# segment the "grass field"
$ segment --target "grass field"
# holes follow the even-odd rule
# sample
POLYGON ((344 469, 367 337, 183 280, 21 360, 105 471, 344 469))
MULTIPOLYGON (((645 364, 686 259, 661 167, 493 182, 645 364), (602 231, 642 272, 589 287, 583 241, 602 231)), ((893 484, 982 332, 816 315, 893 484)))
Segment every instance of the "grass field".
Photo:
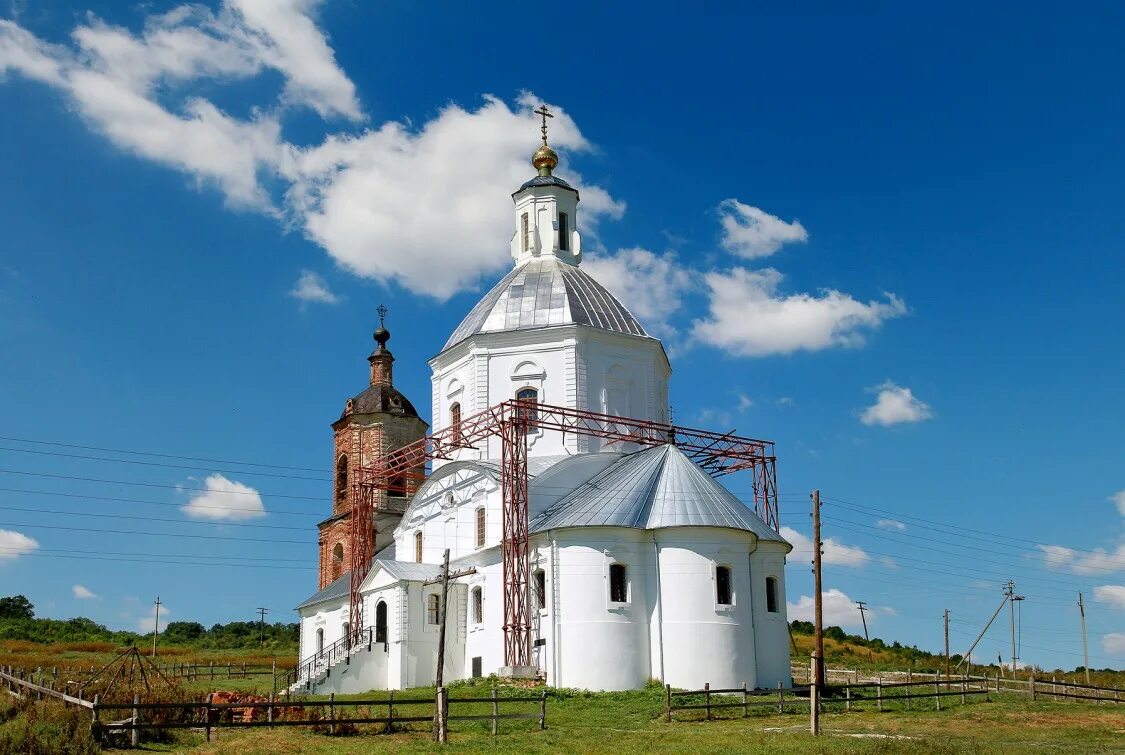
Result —
MULTIPOLYGON (((813 753, 817 752, 898 753, 1125 752, 1125 713, 1115 707, 1074 704, 1036 703, 1013 699, 951 707, 944 711, 829 714, 822 719, 825 735, 818 739, 808 735, 808 714, 773 715, 706 721, 664 722, 661 716, 662 703, 658 691, 576 696, 550 702, 547 731, 526 723, 504 723, 498 736, 490 736, 484 723, 453 730, 448 751, 516 753, 572 752, 576 753, 727 752, 813 753)), ((220 731, 209 744, 196 734, 188 734, 176 745, 151 746, 155 750, 185 753, 280 754, 284 753, 427 752, 438 750, 424 730, 393 734, 363 733, 333 737, 303 729, 220 731)))

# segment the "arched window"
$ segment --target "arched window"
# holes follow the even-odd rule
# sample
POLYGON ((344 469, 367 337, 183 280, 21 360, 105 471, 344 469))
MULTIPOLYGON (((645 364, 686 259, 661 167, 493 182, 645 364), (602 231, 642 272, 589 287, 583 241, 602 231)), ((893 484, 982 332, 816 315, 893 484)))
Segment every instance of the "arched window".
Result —
POLYGON ((440 623, 441 603, 440 595, 436 593, 432 593, 427 596, 427 623, 431 625, 436 625, 440 623))
POLYGON ((332 551, 331 568, 330 572, 332 581, 338 579, 342 573, 344 562, 344 551, 342 543, 336 543, 332 551))
POLYGON ((521 251, 525 252, 529 250, 530 240, 529 217, 528 213, 521 213, 521 235, 522 239, 521 244, 521 251))
POLYGON ((716 580, 716 602, 720 605, 732 605, 732 599, 731 569, 727 566, 717 566, 715 574, 716 580))
POLYGON ((418 530, 415 534, 414 538, 415 544, 415 556, 417 564, 423 562, 423 534, 421 530, 418 530))
POLYGON ((476 547, 479 548, 484 547, 486 540, 486 510, 483 506, 477 508, 475 512, 475 525, 476 547))
POLYGON ((316 653, 322 653, 324 649, 324 632, 323 628, 321 628, 316 630, 316 653))
POLYGON ((559 230, 559 249, 563 251, 569 251, 569 226, 567 213, 560 212, 558 224, 559 230))
POLYGON ((341 455, 337 463, 336 474, 336 496, 338 500, 342 500, 347 497, 348 479, 348 459, 346 455, 341 455))
POLYGON ((480 625, 483 621, 483 589, 479 586, 472 589, 472 623, 480 625))
POLYGON ((376 604, 375 621, 375 642, 380 643, 388 643, 388 637, 387 603, 381 600, 376 604))
POLYGON ((459 444, 462 442, 461 423, 461 407, 459 402, 455 402, 450 406, 449 415, 449 423, 451 430, 453 444, 459 444))
POLYGON ((610 601, 614 603, 625 603, 628 599, 628 585, 627 580, 626 567, 621 564, 615 563, 610 565, 609 569, 610 585, 610 601))
POLYGON ((533 607, 540 610, 546 607, 545 593, 546 589, 545 576, 545 571, 542 569, 538 569, 533 572, 532 588, 533 590, 533 607))
POLYGON ((767 612, 774 613, 778 612, 777 579, 771 576, 766 578, 766 608, 767 612))
MULTIPOLYGON (((517 416, 523 417, 530 423, 534 423, 538 417, 537 410, 534 405, 538 403, 538 390, 534 388, 526 387, 516 392, 516 400, 529 405, 527 406, 521 406, 516 409, 517 416)), ((535 428, 528 428, 530 430, 535 428)))

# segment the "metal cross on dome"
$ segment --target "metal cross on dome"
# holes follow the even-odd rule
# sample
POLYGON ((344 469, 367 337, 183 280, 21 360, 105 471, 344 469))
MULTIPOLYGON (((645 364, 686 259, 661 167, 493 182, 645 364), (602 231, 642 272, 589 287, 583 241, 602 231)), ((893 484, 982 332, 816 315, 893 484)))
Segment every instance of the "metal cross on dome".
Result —
POLYGON ((541 127, 543 144, 547 146, 547 134, 548 130, 547 123, 547 118, 553 118, 555 115, 549 112, 546 105, 541 105, 539 109, 532 111, 542 117, 542 125, 541 127))
POLYGON ((376 309, 380 322, 380 327, 384 327, 384 320, 388 310, 382 303, 376 309))

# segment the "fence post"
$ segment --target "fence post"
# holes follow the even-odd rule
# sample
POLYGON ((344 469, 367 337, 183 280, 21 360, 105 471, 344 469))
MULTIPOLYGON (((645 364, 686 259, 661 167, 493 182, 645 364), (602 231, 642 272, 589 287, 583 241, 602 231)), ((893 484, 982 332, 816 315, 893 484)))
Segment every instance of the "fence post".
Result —
POLYGON ((784 712, 784 695, 783 686, 780 680, 777 685, 778 691, 778 714, 783 716, 784 712))
POLYGON ((962 674, 961 685, 961 701, 963 705, 967 703, 967 699, 966 695, 967 687, 966 679, 964 674, 962 674))
POLYGON ((132 747, 135 748, 139 747, 140 737, 139 723, 140 725, 139 695, 134 694, 133 701, 134 706, 132 710, 133 717, 132 726, 130 733, 130 742, 132 747))
POLYGON ((210 742, 211 736, 211 713, 212 711, 211 706, 213 697, 213 693, 208 693, 205 706, 205 741, 210 742))
POLYGON ((389 733, 393 728, 393 702, 394 690, 389 690, 388 699, 388 718, 387 729, 389 733))
POLYGON ((540 729, 545 730, 546 726, 545 719, 546 721, 547 699, 547 692, 543 690, 541 700, 540 723, 540 729))
POLYGON ((666 723, 671 723, 671 689, 669 684, 665 684, 665 719, 666 723))
POLYGON ((882 701, 882 687, 881 678, 877 678, 876 681, 877 707, 878 712, 882 712, 883 708, 882 701))
POLYGON ((849 712, 851 711, 851 701, 850 686, 850 682, 846 682, 845 685, 846 707, 846 711, 849 712))
POLYGON ((906 710, 911 710, 911 700, 910 696, 913 690, 912 686, 912 669, 907 669, 907 699, 904 701, 906 710))
POLYGON ((492 708, 492 723, 491 732, 494 736, 498 734, 498 714, 497 689, 493 686, 491 690, 492 708))
POLYGON ((935 702, 936 710, 939 711, 941 710, 940 692, 940 682, 935 681, 935 702))
POLYGON ((92 709, 91 734, 94 739, 99 742, 101 741, 100 733, 99 706, 100 698, 99 694, 95 694, 92 709))
POLYGON ((335 708, 334 704, 335 692, 330 693, 329 702, 329 713, 331 722, 329 726, 331 735, 336 735, 335 714, 335 708))
POLYGON ((213 661, 209 661, 210 673, 210 677, 213 681, 214 677, 214 663, 213 661))
POLYGON ((712 716, 711 709, 710 704, 711 706, 710 688, 709 681, 704 686, 705 699, 706 713, 706 719, 711 720, 712 716))
POLYGON ((1036 701, 1036 692, 1035 679, 1034 672, 1031 672, 1029 678, 1029 686, 1032 702, 1036 701))

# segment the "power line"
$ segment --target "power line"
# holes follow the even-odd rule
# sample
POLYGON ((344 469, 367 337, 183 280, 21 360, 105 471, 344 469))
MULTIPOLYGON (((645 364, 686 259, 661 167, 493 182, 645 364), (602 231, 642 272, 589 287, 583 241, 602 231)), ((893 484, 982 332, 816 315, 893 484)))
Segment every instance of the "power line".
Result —
POLYGON ((53 554, 33 552, 20 554, 20 557, 31 557, 89 561, 87 560, 133 563, 150 564, 205 566, 217 566, 229 569, 255 568, 309 571, 315 571, 314 567, 287 566, 270 564, 256 564, 235 562, 199 561, 156 559, 135 559, 123 557, 53 554))
POLYGON ((213 463, 260 467, 296 471, 322 472, 331 472, 322 468, 312 468, 295 466, 217 459, 133 450, 118 449, 97 446, 83 445, 7 436, 0 436, 0 440, 87 450, 162 458, 166 458, 213 463))
POLYGON ((0 552, 4 552, 27 555, 37 554, 41 552, 60 553, 79 555, 99 555, 128 556, 168 558, 203 559, 214 559, 244 561, 290 562, 301 563, 307 563, 309 559, 305 558, 289 558, 272 556, 268 557, 234 556, 217 556, 194 553, 190 554, 132 552, 126 551, 107 551, 72 549, 48 548, 37 548, 31 553, 24 553, 23 549, 10 546, 0 546, 0 552))
MULTIPOLYGON (((181 508, 186 505, 182 502, 166 502, 127 498, 70 493, 55 491, 34 490, 15 488, 0 487, 0 492, 5 492, 35 495, 62 497, 86 500, 131 503, 181 508)), ((271 515, 288 515, 321 518, 324 514, 304 511, 280 510, 271 508, 267 511, 271 515)), ((200 509, 210 509, 245 512, 256 512, 261 510, 256 508, 243 508, 223 506, 210 506, 193 502, 193 508, 200 509)))
POLYGON ((122 530, 72 527, 67 526, 20 523, 0 522, 0 527, 19 527, 35 529, 45 529, 112 534, 120 534, 217 540, 228 540, 246 542, 259 542, 306 545, 313 544, 308 541, 238 537, 184 533, 149 532, 122 530))
POLYGON ((6 451, 92 461, 129 464, 154 467, 181 469, 215 473, 244 475, 322 482, 332 482, 331 478, 318 478, 269 472, 260 472, 249 470, 234 470, 146 461, 131 459, 121 459, 30 449, 25 449, 0 446, 0 451, 6 451))
POLYGON ((326 496, 305 496, 275 493, 223 490, 211 488, 190 487, 181 485, 172 485, 74 476, 6 469, 0 468, 0 473, 98 483, 127 485, 132 486, 179 490, 177 491, 212 492, 233 495, 254 495, 266 497, 305 500, 324 501, 326 496))
MULTIPOLYGON (((204 525, 220 524, 224 526, 235 527, 248 527, 308 531, 308 527, 302 527, 235 522, 224 520, 172 519, 172 518, 117 514, 98 513, 75 511, 64 511, 49 509, 29 508, 0 506, 0 510, 87 517, 122 519, 164 522, 179 524, 204 525)), ((221 510, 228 510, 221 507, 211 507, 221 510)), ((255 510, 265 514, 265 510, 255 510)))

